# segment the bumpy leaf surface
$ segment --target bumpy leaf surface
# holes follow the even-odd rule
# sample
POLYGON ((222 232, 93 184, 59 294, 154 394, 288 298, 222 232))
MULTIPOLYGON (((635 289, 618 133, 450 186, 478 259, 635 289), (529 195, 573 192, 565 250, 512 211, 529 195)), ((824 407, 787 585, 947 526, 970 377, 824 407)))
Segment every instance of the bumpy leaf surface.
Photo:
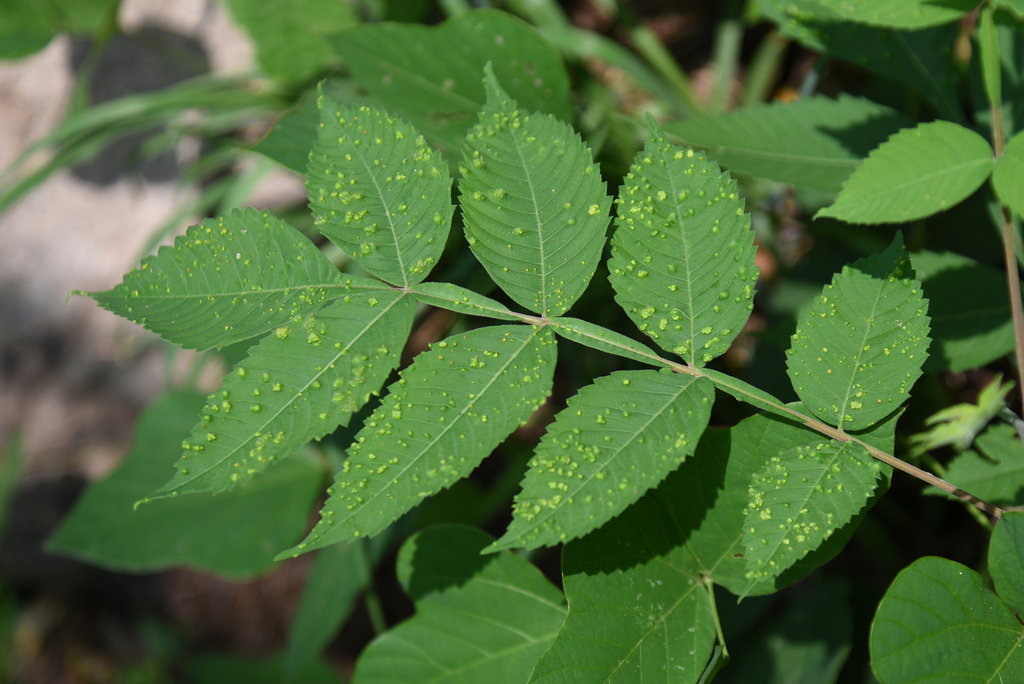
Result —
POLYGON ((616 300, 636 324, 662 347, 683 357, 689 364, 701 366, 725 352, 743 327, 753 307, 754 286, 758 276, 750 220, 737 193, 735 181, 701 153, 667 143, 663 133, 650 118, 646 148, 638 154, 625 181, 620 196, 608 276, 616 292, 616 300))
POLYGON ((1019 215, 1024 214, 1024 134, 1017 134, 1007 144, 1002 155, 997 161, 994 168, 992 178, 993 185, 1000 200, 1019 215))
POLYGON ((398 558, 398 578, 416 606, 416 615, 376 639, 359 657, 352 684, 522 684, 561 626, 566 613, 562 595, 534 566, 510 553, 482 556, 479 551, 492 541, 488 534, 466 527, 432 527, 411 538, 403 547, 398 558))
POLYGON ((928 297, 932 342, 923 370, 934 372, 945 370, 960 371, 983 366, 1010 353, 1014 347, 1013 326, 1005 272, 961 255, 950 252, 941 253, 922 251, 911 255, 913 266, 928 297))
POLYGON ((568 77, 559 52, 530 25, 504 12, 481 10, 456 15, 436 27, 386 22, 360 27, 339 37, 335 43, 357 81, 372 95, 412 122, 433 140, 440 142, 445 153, 451 157, 461 149, 466 131, 474 122, 485 100, 485 90, 480 79, 485 64, 492 61, 498 79, 526 111, 538 111, 551 114, 566 122, 572 120, 568 77))
POLYGON ((901 223, 923 218, 954 206, 972 194, 990 175, 993 165, 992 149, 984 138, 970 129, 945 121, 936 121, 898 132, 872 152, 860 167, 849 177, 835 203, 819 211, 815 217, 829 216, 853 223, 901 223))
POLYGON ((341 471, 337 474, 319 522, 303 543, 286 553, 292 555, 340 541, 373 536, 426 497, 448 487, 466 475, 540 405, 550 393, 556 353, 554 337, 549 331, 531 326, 490 326, 443 340, 421 354, 389 391, 357 436, 341 471))
POLYGON ((648 364, 658 363, 658 355, 643 345, 628 337, 587 321, 568 317, 559 317, 551 321, 552 326, 556 333, 562 336, 595 349, 648 364))
POLYGON ((705 149, 710 157, 732 171, 828 192, 836 192, 868 153, 899 130, 913 125, 911 121, 894 110, 866 99, 842 94, 836 100, 823 96, 803 98, 791 103, 759 104, 728 113, 664 123, 665 132, 692 147, 705 149))
MULTIPOLYGON (((707 605, 707 579, 739 595, 748 584, 742 546, 744 511, 750 479, 773 455, 820 438, 800 425, 761 413, 727 430, 711 428, 704 433, 696 452, 654 489, 618 516, 582 539, 569 542, 563 552, 563 576, 570 612, 557 639, 538 664, 531 681, 562 682, 577 684, 644 681, 697 682, 714 644, 714 618, 707 605)), ((840 551, 858 524, 856 519, 786 572, 751 589, 750 594, 771 593, 801 579, 840 551)), ((861 438, 880 448, 891 450, 896 420, 889 420, 861 438)), ((887 477, 892 470, 882 466, 887 477)))
POLYGON ((780 32, 815 51, 843 59, 881 75, 907 83, 918 90, 930 104, 948 120, 962 119, 962 111, 957 90, 961 72, 950 53, 949 47, 957 38, 959 27, 956 23, 913 31, 898 31, 853 24, 814 0, 789 0, 783 4, 776 0, 760 0, 760 7, 767 17, 778 23, 780 32))
POLYGON ((413 293, 421 302, 461 313, 506 320, 521 320, 520 316, 510 311, 502 304, 492 299, 449 283, 422 283, 416 287, 413 293))
POLYGON ((471 249, 497 284, 519 304, 546 317, 564 314, 586 288, 597 267, 605 238, 611 201, 588 148, 569 126, 548 115, 524 111, 503 91, 488 64, 486 76, 487 103, 480 115, 480 120, 467 137, 460 189, 460 204, 471 249))
POLYGON ((311 460, 300 455, 285 460, 269 474, 223 495, 202 494, 158 501, 132 512, 132 504, 164 482, 169 468, 178 457, 180 440, 194 424, 196 412, 203 406, 203 395, 191 392, 176 392, 163 395, 143 413, 136 428, 134 448, 115 472, 89 487, 47 542, 48 549, 110 569, 128 572, 153 572, 177 566, 186 566, 239 579, 252 577, 269 570, 278 551, 296 541, 307 527, 310 511, 322 488, 323 470, 311 460))
POLYGON ((169 341, 190 349, 208 349, 258 336, 300 314, 311 312, 344 293, 345 286, 364 282, 341 274, 307 238, 290 226, 267 213, 250 209, 236 210, 224 217, 208 219, 190 229, 170 246, 161 247, 157 254, 143 260, 140 267, 125 275, 122 283, 109 291, 89 294, 102 308, 142 325, 169 341))
POLYGON ((693 452, 708 422, 714 398, 714 386, 709 380, 666 371, 617 371, 582 389, 549 426, 531 461, 513 509, 513 522, 494 548, 550 546, 586 535, 617 515, 660 482, 693 452))
POLYGON ((315 437, 319 438, 343 424, 378 391, 390 372, 398 365, 402 349, 410 330, 416 303, 400 290, 351 295, 277 329, 249 351, 251 355, 226 377, 221 389, 211 396, 191 437, 183 442, 184 453, 176 465, 178 472, 154 497, 202 491, 220 492, 244 482, 315 437))
POLYGON ((943 558, 925 557, 913 563, 899 574, 880 603, 872 626, 870 640, 871 661, 875 675, 882 684, 902 684, 906 682, 942 682, 952 684, 975 682, 1024 682, 1024 632, 1010 609, 985 588, 982 577, 969 568, 943 558))
POLYGON ((449 231, 454 208, 450 202, 451 183, 447 165, 436 151, 432 150, 412 126, 381 111, 367 107, 346 108, 321 94, 318 103, 321 118, 318 138, 310 157, 306 183, 312 210, 322 233, 345 251, 367 271, 393 284, 408 286, 424 279, 441 254, 449 231))
POLYGON ((786 450, 768 460, 752 478, 743 541, 748 577, 752 585, 777 576, 818 546, 861 511, 874 492, 881 467, 861 444, 833 441, 786 450))
POLYGON ((835 276, 800 322, 787 355, 788 372, 799 397, 819 419, 846 430, 867 428, 900 406, 909 396, 909 390, 920 376, 929 343, 928 305, 903 246, 902 235, 898 236, 885 252, 861 259, 835 276))

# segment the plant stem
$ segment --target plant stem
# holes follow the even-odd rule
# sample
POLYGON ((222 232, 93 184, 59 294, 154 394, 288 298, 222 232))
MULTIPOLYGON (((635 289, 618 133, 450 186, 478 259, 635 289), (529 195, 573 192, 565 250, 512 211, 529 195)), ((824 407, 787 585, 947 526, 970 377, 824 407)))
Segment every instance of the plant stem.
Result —
POLYGON ((704 577, 704 585, 709 597, 718 640, 722 648, 722 657, 729 659, 729 655, 717 608, 714 589, 714 581, 709 577, 704 577))
POLYGON ((715 69, 715 86, 710 109, 713 114, 728 108, 729 96, 739 56, 743 31, 742 11, 743 5, 742 0, 729 0, 725 6, 722 20, 719 24, 716 34, 713 61, 715 69))
POLYGON ((355 553, 356 561, 359 565, 365 590, 364 600, 367 611, 374 633, 378 635, 387 631, 387 623, 373 581, 373 569, 369 554, 369 539, 361 539, 356 544, 355 553))
POLYGON ((751 61, 747 73, 742 103, 744 107, 768 100, 778 68, 790 40, 775 30, 771 30, 764 38, 760 44, 751 61))
POLYGON ((1018 384, 1022 400, 1022 406, 1024 406, 1024 312, 1022 312, 1022 301, 1017 257, 1014 236, 1015 232, 1011 214, 1009 208, 1004 205, 1002 209, 1003 217, 1003 230, 1004 252, 1015 339, 1015 348, 1018 376, 1018 384))

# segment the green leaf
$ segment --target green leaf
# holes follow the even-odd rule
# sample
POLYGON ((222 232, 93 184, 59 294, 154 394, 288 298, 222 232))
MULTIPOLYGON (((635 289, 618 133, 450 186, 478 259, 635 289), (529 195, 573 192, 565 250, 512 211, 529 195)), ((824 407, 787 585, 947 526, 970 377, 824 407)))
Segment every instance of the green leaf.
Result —
POLYGON ((0 5, 0 59, 11 60, 26 56, 41 50, 54 36, 57 30, 52 18, 45 13, 42 6, 35 0, 9 0, 0 5))
MULTIPOLYGON (((772 457, 786 450, 820 440, 820 436, 795 423, 760 413, 729 429, 707 429, 695 453, 659 485, 618 516, 585 537, 565 544, 563 555, 563 579, 570 613, 555 642, 538 664, 531 682, 587 684, 591 682, 664 680, 667 672, 678 675, 672 682, 697 682, 712 651, 715 627, 707 596, 710 581, 738 594, 748 585, 742 547, 744 510, 751 477, 772 457), (630 675, 615 680, 616 672, 630 675), (594 667, 578 668, 580 662, 594 667)), ((852 535, 863 513, 786 572, 755 587, 749 594, 771 593, 807 576, 813 570, 836 555, 852 535)), ((880 449, 893 449, 895 417, 860 437, 880 449)), ((878 490, 878 495, 888 486, 885 478, 878 490)), ((892 470, 881 466, 887 478, 892 470)))
POLYGON ((378 102, 359 89, 352 79, 333 78, 321 82, 316 88, 312 88, 303 95, 299 106, 280 117, 264 138, 249 148, 300 174, 305 174, 310 153, 318 137, 320 118, 317 95, 321 92, 329 99, 342 104, 350 105, 354 104, 379 106, 378 102))
POLYGON ((7 440, 2 451, 0 451, 0 534, 3 533, 10 505, 22 473, 23 457, 23 437, 20 431, 14 430, 7 440))
MULTIPOLYGON (((729 638, 730 658, 728 665, 714 680, 716 684, 835 684, 851 651, 852 621, 848 604, 848 589, 844 581, 825 577, 821 582, 798 594, 786 605, 783 613, 773 620, 752 639, 737 642, 729 638)), ((731 625, 724 614, 721 618, 726 631, 731 625)), ((718 601, 719 614, 724 613, 722 601, 718 601)))
POLYGON ((132 512, 132 504, 159 486, 180 452, 178 444, 194 423, 196 414, 203 404, 203 395, 191 392, 172 392, 164 395, 144 411, 135 430, 135 446, 118 469, 86 490, 46 544, 49 550, 70 555, 95 565, 126 572, 151 572, 182 565, 240 579, 257 575, 272 567, 275 554, 299 538, 307 526, 310 510, 321 490, 323 470, 304 455, 285 459, 269 474, 223 495, 201 494, 158 501, 132 512))
POLYGON ((993 0, 992 4, 996 7, 1006 10, 1012 13, 1018 21, 1024 20, 1024 0, 993 0))
POLYGON ((306 183, 312 210, 322 233, 356 260, 364 269, 390 283, 407 287, 424 279, 441 254, 450 228, 454 208, 450 201, 451 183, 447 165, 436 151, 431 150, 412 126, 381 111, 367 107, 347 108, 322 95, 318 98, 321 120, 318 138, 310 157, 306 183))
POLYGON ((979 393, 977 403, 964 403, 953 405, 939 411, 925 419, 925 424, 933 427, 927 432, 912 435, 910 439, 915 454, 921 454, 943 446, 952 445, 957 451, 963 451, 969 447, 975 438, 1000 411, 1005 405, 1004 398, 1015 384, 1012 380, 1002 384, 1002 374, 996 374, 995 378, 979 393))
POLYGON ((510 311, 502 304, 492 299, 449 283, 420 283, 412 292, 419 301, 456 312, 499 319, 516 321, 521 320, 521 316, 510 311))
POLYGON ((992 183, 997 195, 1002 203, 1008 206, 1019 215, 1024 213, 1024 133, 1018 133, 1007 144, 1002 155, 996 162, 992 176, 992 183))
POLYGON ((861 259, 835 276, 799 323, 787 356, 788 373, 800 398, 819 419, 846 430, 859 430, 870 426, 900 406, 908 397, 910 389, 920 376, 929 341, 928 305, 903 246, 902 234, 898 234, 886 252, 861 259))
POLYGON ((753 289, 758 277, 749 215, 745 214, 734 181, 701 153, 667 143, 662 132, 649 116, 647 145, 637 156, 622 188, 609 263, 609 279, 616 292, 616 299, 638 327, 665 349, 680 355, 691 365, 701 366, 725 352, 742 329, 753 308, 753 289))
POLYGON ((451 156, 462 148, 465 135, 485 101, 485 92, 480 77, 485 64, 492 61, 498 79, 525 110, 547 113, 567 122, 572 120, 568 77, 559 54, 535 29, 519 19, 495 10, 479 10, 457 15, 437 26, 426 26, 385 22, 370 26, 362 26, 339 37, 334 43, 358 82, 372 95, 413 123, 434 141, 440 142, 445 153, 451 156))
MULTIPOLYGON (((1014 429, 1006 424, 998 423, 992 425, 976 439, 974 445, 977 451, 965 451, 949 463, 944 479, 972 494, 997 505, 1006 506, 1024 505, 1024 445, 1014 429)), ((926 493, 944 496, 952 496, 930 487, 926 493)))
POLYGON ((934 372, 945 370, 960 371, 983 366, 1010 353, 1014 346, 1014 334, 1005 272, 956 253, 925 252, 911 254, 913 266, 928 297, 932 343, 923 370, 934 372))
POLYGON ((605 239, 611 200, 588 148, 570 126, 549 115, 522 110, 500 86, 489 63, 486 69, 487 102, 476 125, 468 134, 459 190, 466 234, 474 254, 499 286, 520 305, 545 317, 562 315, 586 288, 597 267, 605 239))
POLYGON ((815 0, 813 1, 845 20, 877 26, 883 28, 890 28, 914 30, 956 21, 976 6, 976 0, 815 0))
POLYGON ((355 668, 352 684, 448 684, 478 682, 490 684, 522 684, 561 626, 566 614, 562 595, 532 564, 507 552, 483 556, 479 552, 491 542, 490 536, 469 527, 431 527, 406 541, 398 557, 398 578, 417 608, 415 616, 377 638, 362 654, 355 668))
POLYGON ((1024 560, 1024 512, 1010 511, 1002 515, 993 533, 989 547, 988 566, 995 590, 1003 601, 1019 614, 1024 612, 1024 560))
POLYGON ((143 260, 140 266, 126 275, 121 284, 108 291, 88 294, 104 309, 140 324, 167 340, 189 349, 208 349, 258 336, 298 315, 314 311, 332 299, 342 295, 349 285, 362 281, 342 275, 314 245, 298 231, 267 213, 249 209, 235 210, 222 218, 208 219, 192 227, 171 246, 161 247, 158 253, 143 260))
POLYGON ((842 184, 872 150, 902 128, 912 127, 911 121, 892 109, 861 98, 842 93, 836 100, 823 96, 803 98, 791 103, 759 104, 728 113, 664 123, 665 132, 686 145, 706 150, 708 155, 733 172, 751 175, 827 192, 839 192, 842 184))
POLYGON ((1024 682, 1024 632, 1012 612, 984 587, 983 579, 979 574, 957 563, 942 558, 926 557, 916 561, 899 574, 880 603, 871 630, 870 647, 873 670, 881 684, 900 684, 911 681, 930 681, 954 684, 973 682, 1024 682))
POLYGON ((716 640, 715 618, 709 585, 701 572, 700 557, 682 542, 691 531, 683 526, 696 520, 676 520, 673 502, 666 496, 681 479, 674 474, 660 488, 644 497, 619 517, 584 538, 566 544, 562 559, 563 584, 570 611, 551 648, 541 657, 529 680, 530 684, 592 684, 659 681, 675 684, 697 684, 710 657, 716 640))
POLYGON ((959 34, 959 25, 952 24, 914 31, 898 31, 851 24, 813 0, 790 0, 784 4, 773 0, 759 0, 760 10, 778 24, 780 32, 814 51, 843 59, 878 74, 911 85, 944 117, 951 120, 962 120, 963 115, 957 89, 961 73, 949 50, 959 34))
POLYGON ((552 546, 585 535, 617 515, 659 483, 694 451, 709 420, 715 389, 710 380, 665 371, 616 371, 581 389, 556 417, 538 446, 513 507, 513 520, 504 536, 497 541, 494 548, 552 546))
POLYGON ((557 334, 589 347, 625 358, 633 359, 645 364, 660 363, 657 354, 649 349, 643 344, 621 334, 592 323, 578 319, 567 317, 559 317, 551 320, 551 326, 557 334))
MULTIPOLYGON (((244 682, 248 684, 280 684, 284 675, 284 660, 280 655, 257 659, 248 659, 236 656, 219 654, 209 654, 192 658, 186 661, 184 668, 189 676, 188 681, 198 684, 223 684, 227 682, 244 682)), ((315 661, 310 663, 296 674, 294 680, 306 684, 342 684, 344 680, 330 665, 322 661, 315 661)))
POLYGON ((858 443, 830 441, 786 450, 769 459, 752 477, 743 540, 748 577, 751 586, 780 574, 817 547, 862 510, 876 489, 881 466, 870 455, 866 448, 858 443))
POLYGON ((249 357, 227 376, 220 391, 211 394, 191 437, 182 443, 184 452, 176 465, 178 473, 151 498, 202 491, 221 492, 242 483, 309 441, 324 436, 347 421, 381 387, 390 372, 399 365, 401 351, 410 331, 415 308, 412 298, 399 290, 349 296, 280 328, 251 349, 249 357))
POLYGON ((418 356, 414 364, 403 371, 401 379, 388 388, 389 393, 358 434, 321 512, 321 519, 303 543, 281 555, 294 555, 340 541, 374 536, 426 497, 450 486, 470 472, 546 399, 551 390, 556 353, 554 336, 547 330, 529 325, 486 327, 443 340, 418 356))
POLYGON ((829 216, 853 223, 901 223, 923 218, 954 206, 972 194, 988 178, 993 166, 992 150, 987 141, 974 131, 946 121, 935 121, 901 131, 874 150, 859 168, 849 177, 835 203, 819 211, 814 218, 829 216))
POLYGON ((286 81, 308 81, 340 61, 328 37, 358 24, 359 19, 353 7, 347 3, 334 0, 290 0, 284 3, 273 0, 226 0, 232 16, 252 37, 256 47, 257 58, 264 72, 274 78, 286 81))
POLYGON ((366 546, 363 542, 353 544, 340 543, 322 549, 316 553, 299 603, 289 629, 284 667, 285 681, 303 681, 296 677, 306 665, 315 661, 348 616, 358 596, 368 584, 371 567, 368 561, 366 546))

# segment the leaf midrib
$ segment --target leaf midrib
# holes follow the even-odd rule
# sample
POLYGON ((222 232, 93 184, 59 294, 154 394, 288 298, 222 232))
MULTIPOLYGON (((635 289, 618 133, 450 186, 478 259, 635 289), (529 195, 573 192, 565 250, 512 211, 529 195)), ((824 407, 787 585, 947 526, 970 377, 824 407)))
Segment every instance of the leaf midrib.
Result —
MULTIPOLYGON (((379 314, 365 325, 331 360, 323 365, 323 369, 310 377, 307 383, 291 397, 275 412, 266 419, 259 427, 260 432, 275 420, 291 404, 292 400, 308 390, 311 385, 330 370, 331 366, 370 330, 393 308, 409 293, 402 292, 394 300, 381 310, 379 314)), ((164 496, 181 489, 181 487, 190 482, 218 467, 245 447, 256 437, 252 433, 248 438, 204 469, 199 470, 193 476, 181 481, 171 489, 164 488, 157 492, 157 495, 164 496)))
POLYGON ((507 360, 480 391, 475 399, 470 400, 468 404, 463 408, 453 420, 448 421, 447 425, 427 444, 421 449, 419 453, 410 459, 407 466, 395 474, 380 488, 378 492, 366 499, 364 504, 341 521, 346 522, 357 516, 362 509, 366 508, 379 497, 389 491, 390 487, 432 449, 454 426, 458 425, 472 407, 479 402, 513 361, 518 358, 544 328, 536 328, 525 340, 520 348, 511 354, 507 360))

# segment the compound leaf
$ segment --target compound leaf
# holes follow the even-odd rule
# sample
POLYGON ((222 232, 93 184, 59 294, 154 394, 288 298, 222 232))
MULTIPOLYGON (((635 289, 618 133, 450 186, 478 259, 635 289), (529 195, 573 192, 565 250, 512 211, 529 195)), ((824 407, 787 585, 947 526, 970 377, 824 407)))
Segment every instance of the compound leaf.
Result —
POLYGON ((1002 155, 996 162, 992 176, 992 182, 997 195, 1002 203, 1008 206, 1019 215, 1024 214, 1024 134, 1018 133, 1007 144, 1002 155))
POLYGON ((453 211, 448 166, 411 125, 371 107, 347 108, 321 94, 318 99, 320 126, 317 141, 310 156, 306 184, 312 210, 322 233, 356 260, 364 269, 390 283, 407 287, 424 279, 441 254, 450 228, 453 211))
POLYGON ((132 504, 166 481, 166 473, 180 454, 180 438, 188 433, 203 402, 203 395, 192 392, 167 392, 144 411, 136 427, 133 449, 116 471, 88 488, 46 543, 47 548, 107 568, 127 572, 153 572, 182 565, 239 579, 253 577, 270 569, 276 552, 298 539, 307 527, 310 511, 322 487, 323 469, 310 459, 299 455, 285 460, 269 474, 223 495, 201 494, 158 501, 132 512, 132 504))
POLYGON ((837 15, 840 19, 887 28, 915 30, 956 21, 978 4, 973 0, 942 0, 938 2, 926 0, 814 0, 815 4, 819 4, 837 15))
POLYGON ((769 459, 752 477, 743 541, 749 586, 777 576, 817 547, 862 510, 874 492, 881 468, 864 446, 853 441, 841 442, 832 441, 788 449, 769 459))
POLYGON ((532 326, 516 325, 487 327, 446 339, 419 355, 413 365, 403 371, 401 379, 388 388, 389 393, 358 434, 333 485, 318 522, 305 541, 283 555, 293 555, 336 542, 375 535, 424 498, 446 488, 469 473, 549 396, 556 354, 554 337, 549 331, 532 326))
POLYGON ((708 155, 731 171, 827 192, 839 192, 842 184, 869 153, 891 135, 914 124, 894 110, 866 99, 841 94, 837 100, 818 95, 789 103, 756 104, 733 112, 664 123, 665 133, 692 147, 705 149, 708 155))
POLYGON ((942 558, 926 557, 916 561, 899 574, 880 603, 871 629, 870 646, 872 668, 881 684, 899 684, 910 681, 961 682, 1024 682, 1024 632, 1009 608, 985 588, 982 576, 967 567, 942 558))
POLYGON ((346 279, 312 243, 294 228, 265 212, 249 208, 206 220, 175 239, 173 246, 162 246, 156 255, 145 258, 138 268, 125 275, 121 284, 108 291, 88 294, 104 309, 140 324, 167 340, 187 348, 204 350, 245 340, 264 333, 298 315, 313 311, 344 292, 346 279))
POLYGON ((1024 546, 1024 512, 1010 510, 1002 515, 993 533, 990 543, 988 561, 989 572, 992 578, 994 587, 1000 598, 1019 614, 1024 611, 1024 546))
MULTIPOLYGON (((729 429, 707 428, 695 452, 661 483, 618 516, 585 537, 565 544, 563 555, 563 578, 570 612, 556 640, 538 663, 531 682, 578 684, 645 681, 698 682, 714 643, 715 624, 707 593, 712 582, 738 594, 748 585, 743 554, 743 516, 750 479, 773 455, 821 437, 798 424, 760 413, 729 429)), ((799 580, 838 553, 857 527, 859 516, 789 570, 754 587, 749 594, 768 594, 799 580)), ((892 450, 896 419, 891 418, 860 437, 878 448, 892 450)), ((886 488, 891 469, 883 465, 884 478, 875 496, 886 488)))
POLYGON ((465 135, 485 101, 485 90, 479 77, 485 64, 492 61, 497 77, 526 111, 538 111, 551 114, 563 121, 572 121, 573 113, 569 98, 569 79, 558 51, 530 25, 506 13, 492 10, 480 10, 460 14, 436 26, 427 26, 386 22, 359 27, 339 37, 335 43, 357 81, 372 95, 413 123, 434 141, 439 142, 446 155, 452 155, 462 148, 465 135))
POLYGON ((556 417, 538 446, 522 484, 522 491, 516 496, 512 523, 494 548, 550 546, 586 535, 617 515, 659 483, 696 449, 699 438, 707 426, 714 397, 714 386, 709 380, 666 371, 617 371, 582 389, 556 417))
POLYGON ((500 86, 490 65, 486 66, 487 103, 467 137, 460 189, 460 204, 471 249, 497 284, 517 303, 546 317, 564 314, 586 288, 597 267, 605 239, 611 200, 588 148, 569 126, 546 114, 523 112, 500 86))
POLYGON ((220 391, 212 395, 190 437, 182 443, 184 450, 173 479, 150 498, 202 491, 220 492, 242 483, 312 439, 322 437, 342 425, 380 388, 392 369, 396 368, 415 313, 415 301, 405 293, 394 290, 349 296, 278 329, 250 350, 250 355, 227 376, 220 391))
POLYGON ((901 131, 872 151, 863 164, 848 178, 834 204, 819 211, 815 217, 827 216, 853 223, 901 223, 923 218, 954 206, 972 194, 990 175, 993 165, 992 148, 982 136, 962 126, 945 121, 935 121, 901 131))
POLYGON ((419 533, 403 544, 397 563, 399 580, 416 606, 416 615, 376 639, 361 655, 353 676, 353 684, 457 684, 475 682, 494 684, 523 684, 537 661, 551 642, 567 614, 561 593, 530 563, 508 552, 483 556, 479 554, 492 540, 487 534, 471 528, 438 525, 419 533))
POLYGON ((798 325, 791 348, 787 352, 787 370, 799 397, 819 419, 846 430, 857 430, 869 427, 903 403, 920 375, 929 342, 928 306, 903 246, 902 234, 898 234, 886 252, 861 259, 835 276, 798 325))
POLYGON ((668 143, 652 118, 648 121, 648 143, 636 158, 621 190, 608 277, 616 292, 616 299, 638 327, 665 349, 683 357, 692 365, 701 366, 725 352, 743 327, 753 307, 753 293, 759 270, 754 264, 756 254, 749 216, 743 213, 743 201, 738 196, 735 181, 701 153, 668 143))

